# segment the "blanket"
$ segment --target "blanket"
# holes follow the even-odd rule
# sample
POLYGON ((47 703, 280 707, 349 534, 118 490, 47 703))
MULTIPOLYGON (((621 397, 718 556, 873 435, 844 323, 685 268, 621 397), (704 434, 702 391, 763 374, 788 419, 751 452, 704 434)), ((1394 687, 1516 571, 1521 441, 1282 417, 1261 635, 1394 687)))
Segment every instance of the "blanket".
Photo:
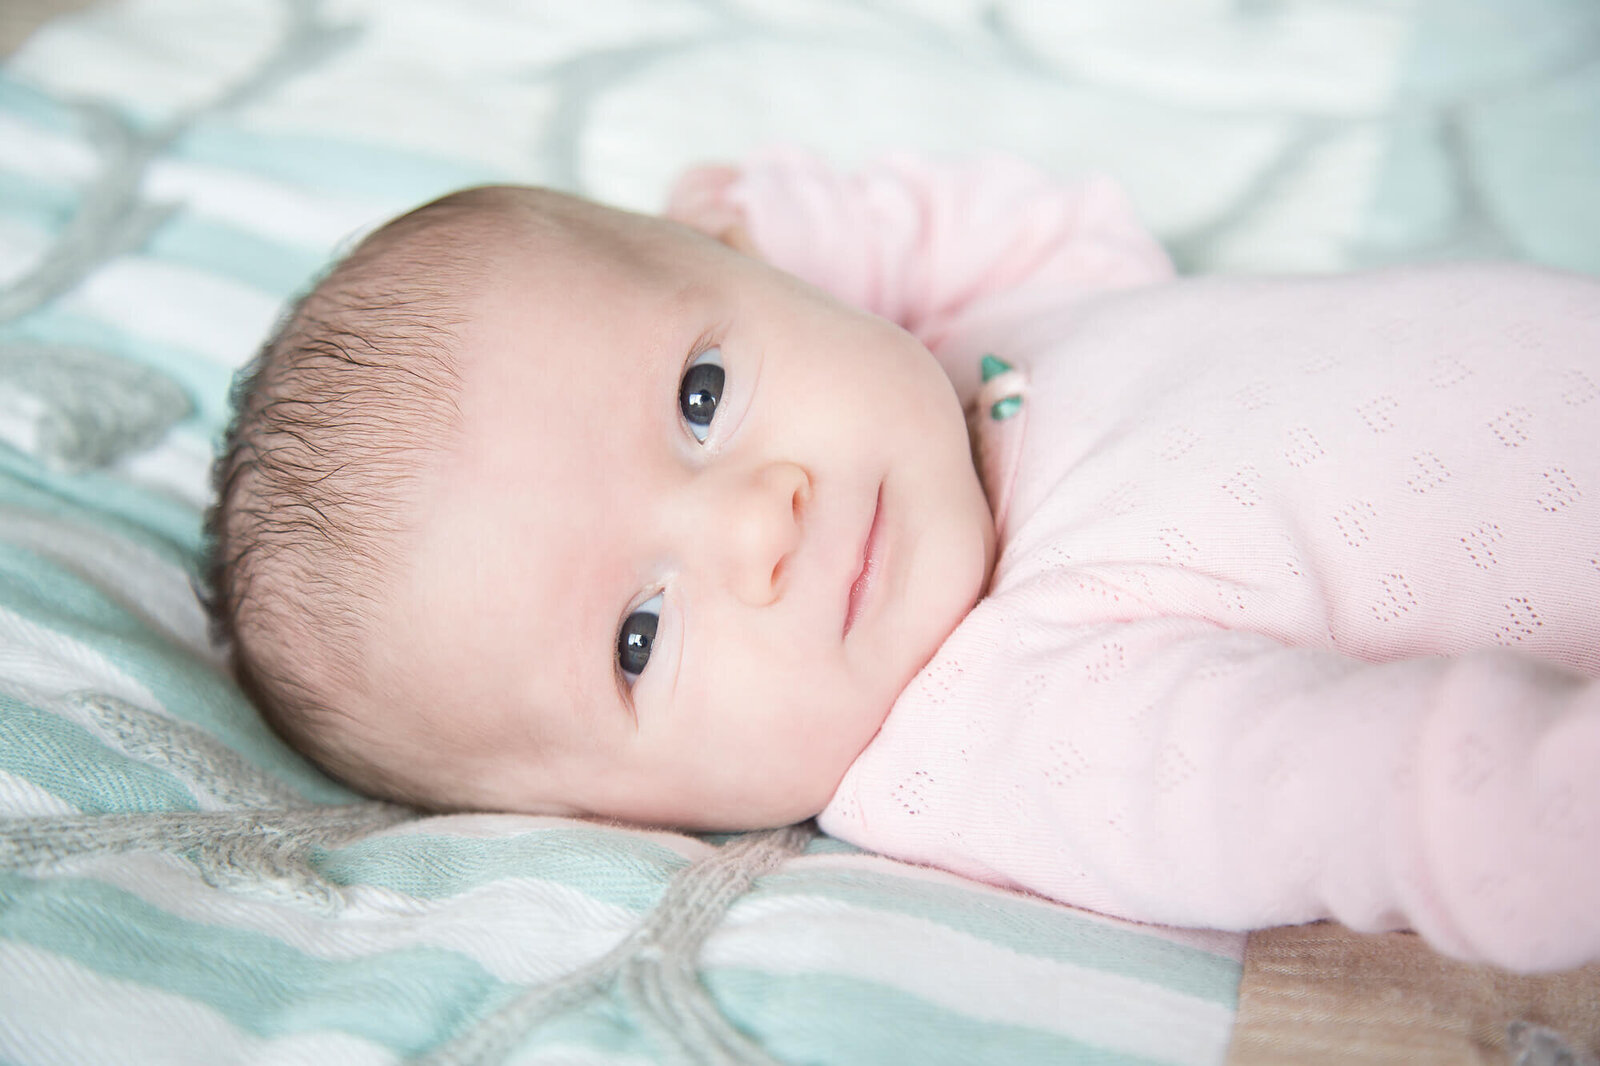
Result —
POLYGON ((1062 175, 1113 172, 1187 271, 1315 271, 1452 256, 1501 256, 1600 271, 1600 11, 1588 0, 1425 0, 1219 4, 1206 0, 839 2, 601 0, 576 6, 528 0, 116 0, 47 24, 0 71, 0 1059, 16 1063, 117 1062, 1221 1062, 1236 1014, 1242 937, 1125 924, 863 853, 804 828, 724 839, 496 814, 437 816, 363 801, 286 749, 251 710, 210 645, 192 592, 210 454, 226 417, 227 384, 290 298, 351 241, 391 214, 463 184, 532 181, 651 211, 681 167, 781 141, 808 145, 842 166, 896 147, 949 156, 1004 149, 1062 175))

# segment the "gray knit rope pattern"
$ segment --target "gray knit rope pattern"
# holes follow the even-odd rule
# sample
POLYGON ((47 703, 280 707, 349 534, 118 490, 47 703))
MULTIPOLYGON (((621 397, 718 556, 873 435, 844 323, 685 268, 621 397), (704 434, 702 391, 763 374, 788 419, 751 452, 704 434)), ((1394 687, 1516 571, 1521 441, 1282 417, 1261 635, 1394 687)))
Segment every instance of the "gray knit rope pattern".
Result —
MULTIPOLYGON (((665 1061, 694 1066, 778 1066, 777 1062, 725 1018, 698 977, 698 960, 703 944, 736 899, 758 879, 802 851, 816 831, 809 826, 793 826, 741 835, 676 873, 653 908, 635 929, 605 955, 556 982, 530 989, 419 1060, 427 1066, 489 1066, 504 1061, 536 1028, 555 1017, 615 990, 665 1061)), ((194 863, 203 880, 216 888, 336 911, 345 903, 341 887, 322 878, 310 861, 312 848, 337 846, 415 817, 414 811, 387 803, 366 802, 347 805, 216 811, 188 811, 28 817, 0 821, 0 869, 41 869, 80 855, 152 851, 183 855, 194 863)))
POLYGON ((188 857, 208 885, 240 894, 300 905, 308 902, 328 913, 337 913, 344 905, 343 889, 316 871, 310 854, 317 847, 334 847, 414 817, 416 812, 387 803, 367 802, 350 805, 226 811, 181 811, 27 817, 0 821, 0 869, 41 869, 80 855, 137 852, 164 852, 188 857))
POLYGON ((0 289, 0 322, 16 319, 75 289, 94 269, 119 256, 139 249, 180 209, 178 204, 149 202, 145 197, 144 182, 151 163, 203 117, 243 106, 306 70, 313 68, 350 43, 358 32, 353 27, 335 24, 322 17, 318 0, 284 0, 286 25, 278 43, 260 62, 210 100, 179 111, 160 123, 147 127, 98 102, 79 102, 73 106, 100 158, 96 174, 84 189, 74 213, 41 257, 25 272, 0 289))
POLYGON ((698 977, 699 950, 733 902, 759 878, 802 850, 816 831, 805 824, 746 834, 718 848, 714 853, 682 869, 672 878, 656 906, 634 931, 608 953, 561 980, 528 991, 420 1060, 422 1066, 488 1066, 502 1062, 542 1022, 615 989, 619 992, 665 1061, 694 1066, 778 1066, 774 1059, 724 1018, 698 977))
POLYGON ((0 430, 9 444, 35 455, 53 469, 75 472, 110 464, 126 453, 138 451, 157 443, 175 423, 192 413, 193 405, 181 386, 160 371, 91 349, 69 345, 0 341, 0 408, 12 416, 9 422, 25 422, 28 432, 0 430))
POLYGON ((17 869, 47 866, 82 854, 157 851, 177 853, 217 847, 219 842, 237 838, 251 839, 262 854, 286 841, 307 848, 358 837, 415 816, 414 812, 386 803, 366 802, 348 805, 269 810, 147 812, 26 817, 0 821, 0 868, 17 869))
POLYGON ((208 732, 182 720, 149 710, 105 692, 82 691, 69 694, 62 702, 73 712, 70 717, 101 737, 123 755, 170 774, 185 785, 202 807, 227 810, 295 808, 328 809, 303 798, 296 790, 249 763, 232 748, 208 732))

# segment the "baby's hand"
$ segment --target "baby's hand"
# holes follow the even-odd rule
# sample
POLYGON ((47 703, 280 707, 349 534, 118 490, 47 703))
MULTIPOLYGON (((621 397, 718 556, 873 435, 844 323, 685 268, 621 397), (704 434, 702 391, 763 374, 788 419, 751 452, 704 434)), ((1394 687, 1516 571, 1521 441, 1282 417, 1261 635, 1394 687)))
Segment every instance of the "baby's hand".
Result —
POLYGON ((718 240, 739 252, 759 258, 759 253, 749 236, 742 207, 727 203, 726 192, 741 175, 737 167, 726 165, 707 165, 689 168, 677 179, 669 195, 664 217, 689 226, 718 240))

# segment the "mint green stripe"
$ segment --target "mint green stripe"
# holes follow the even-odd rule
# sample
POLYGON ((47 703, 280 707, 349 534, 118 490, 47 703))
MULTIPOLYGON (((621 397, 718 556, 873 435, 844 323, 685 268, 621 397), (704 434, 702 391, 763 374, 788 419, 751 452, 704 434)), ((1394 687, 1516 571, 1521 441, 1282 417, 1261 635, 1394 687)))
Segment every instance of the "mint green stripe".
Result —
POLYGON ((199 549, 201 529, 199 511, 183 501, 143 488, 116 476, 96 471, 73 474, 47 470, 31 457, 0 444, 0 504, 32 510, 44 515, 64 517, 81 525, 96 525, 132 539, 178 565, 189 566, 199 549))
POLYGON ((1367 261, 1380 265, 1402 259, 1517 257, 1574 270, 1600 272, 1600 131, 1600 75, 1595 42, 1600 39, 1600 6, 1592 0, 1422 0, 1409 6, 1409 49, 1397 62, 1387 120, 1374 127, 1384 149, 1355 247, 1367 261), (1460 181, 1470 174, 1473 199, 1495 233, 1460 229, 1460 181))
MULTIPOLYGON (((520 991, 497 980, 464 954, 431 947, 396 948, 353 959, 319 960, 261 932, 186 921, 104 883, 86 878, 35 879, 0 874, 0 936, 63 956, 107 976, 159 988, 207 1004, 245 1031, 267 1038, 331 1029, 356 1034, 405 1054, 415 1054, 446 1040, 520 991)), ((840 1063, 913 1062, 932 1066, 1070 1062, 1133 1065, 1153 1061, 1086 1044, 1057 1033, 971 1018, 891 986, 832 975, 774 975, 742 967, 705 971, 703 981, 732 1022, 782 1061, 840 1063)), ((610 998, 589 1005, 529 1034, 525 1048, 574 1040, 603 1049, 649 1054, 624 1008, 610 998)))
POLYGON ((71 217, 77 198, 68 186, 43 181, 33 176, 0 169, 0 212, 43 230, 54 231, 63 227, 71 217))
POLYGON ((577 826, 552 829, 532 829, 515 837, 488 840, 429 834, 406 834, 366 840, 320 854, 313 862, 323 876, 338 884, 371 884, 422 899, 441 899, 464 893, 500 879, 530 877, 571 887, 603 903, 642 913, 655 905, 670 877, 688 863, 679 853, 632 833, 577 826))
POLYGON ((171 155, 198 163, 249 172, 255 175, 310 189, 332 191, 374 204, 376 208, 411 206, 463 186, 507 180, 508 176, 478 164, 378 144, 234 126, 228 117, 197 123, 172 147, 171 155))
POLYGON ((1010 1066, 1057 1063, 1145 1066, 1156 1061, 1090 1045, 1056 1033, 975 1019, 893 987, 863 980, 824 975, 778 976, 754 970, 729 968, 704 971, 701 978, 734 1025, 759 1041, 777 1060, 795 1063, 914 1063, 920 1066, 1010 1066))
POLYGON ((293 246, 219 222, 189 214, 179 214, 169 221, 148 243, 144 251, 155 258, 220 276, 263 291, 281 300, 286 300, 307 285, 320 269, 331 250, 293 246))
POLYGON ((178 567, 192 570, 200 534, 200 515, 194 508, 113 476, 91 473, 74 475, 45 470, 28 457, 0 445, 0 506, 25 510, 46 518, 111 534, 127 539, 178 567))
POLYGON ((806 894, 929 921, 1024 954, 1121 975, 1231 1008, 1236 1005, 1241 964, 1229 958, 1075 914, 1066 908, 1047 909, 1030 902, 920 880, 859 871, 821 871, 788 869, 761 879, 742 900, 773 899, 806 894))
MULTIPOLYGON (((294 245, 221 221, 181 211, 168 220, 140 251, 154 259, 215 275, 257 289, 284 300, 306 287, 334 248, 294 245)), ((79 202, 75 190, 67 184, 47 182, 26 174, 0 169, 0 212, 50 233, 62 230, 70 220, 79 202)))
POLYGON ((36 881, 18 874, 0 875, 0 935, 72 959, 104 975, 156 987, 210 1005, 243 1030, 266 1038, 331 1029, 352 1033, 406 1054, 416 1054, 448 1038, 473 1017, 500 1004, 515 989, 496 980, 472 959, 455 952, 429 947, 401 947, 354 959, 319 960, 263 933, 183 920, 107 884, 79 877, 36 881))
POLYGON ((0 542, 0 604, 24 617, 86 645, 116 664, 119 651, 134 650, 137 655, 160 650, 151 647, 153 634, 150 628, 102 589, 53 560, 9 543, 0 542))
POLYGON ((0 108, 25 121, 53 132, 68 132, 74 130, 76 125, 72 114, 58 99, 32 86, 0 73, 0 108))
POLYGON ((865 850, 843 840, 819 832, 807 844, 804 854, 809 855, 842 855, 869 854, 865 850))
MULTIPOLYGON (((170 715, 208 731, 248 761, 316 802, 350 803, 356 795, 322 774, 277 738, 231 680, 183 648, 169 643, 103 590, 52 561, 10 545, 0 544, 0 604, 51 630, 94 649, 120 671, 149 690, 170 715)), ((63 766, 64 773, 78 772, 78 766, 63 766)))
MULTIPOLYGON (((849 871, 791 871, 766 876, 738 903, 810 895, 929 921, 1023 954, 1124 976, 1230 1008, 1235 1006, 1240 967, 1235 960, 1080 916, 982 892, 906 878, 849 871)), ((571 887, 602 901, 642 912, 655 904, 667 879, 686 862, 675 852, 635 836, 582 827, 538 830, 499 840, 465 839, 442 835, 404 835, 365 841, 321 855, 316 864, 324 876, 339 884, 370 883, 419 898, 439 899, 466 892, 501 878, 534 876, 571 887)))
MULTIPOLYGON (((198 409, 198 417, 209 427, 220 429, 226 417, 228 388, 234 369, 200 353, 146 340, 119 328, 115 324, 62 310, 58 304, 53 304, 14 322, 0 326, 0 341, 16 339, 40 342, 84 346, 150 366, 170 376, 183 388, 198 409)), ((249 353, 241 353, 241 364, 249 353)))
MULTIPOLYGON (((165 154, 169 157, 244 171, 304 188, 331 190, 366 201, 418 202, 465 185, 509 180, 511 176, 482 165, 411 149, 328 137, 240 127, 232 113, 201 117, 165 154)), ((74 111, 52 94, 0 73, 0 109, 51 132, 81 133, 74 111)), ((101 105, 116 106, 122 117, 137 127, 151 127, 169 116, 110 100, 99 100, 101 105)))
MULTIPOLYGON (((1575 271, 1600 272, 1600 120, 1600 58, 1591 50, 1586 69, 1559 80, 1541 80, 1533 86, 1461 110, 1460 120, 1467 144, 1473 152, 1474 187, 1490 213, 1515 234, 1518 253, 1536 261, 1575 271)), ((1599 17, 1587 28, 1591 41, 1600 41, 1599 17)), ((1508 2, 1507 11, 1519 10, 1508 2)))
POLYGON ((507 1061, 516 1062, 538 1050, 567 1046, 575 1046, 607 1055, 635 1057, 647 1061, 661 1061, 661 1051, 635 1024, 627 1007, 614 993, 593 998, 574 1008, 569 1008, 528 1032, 507 1061))
POLYGON ((88 813, 126 812, 152 810, 194 810, 198 805, 186 789, 170 775, 122 755, 73 722, 0 694, 0 768, 37 786, 88 813))

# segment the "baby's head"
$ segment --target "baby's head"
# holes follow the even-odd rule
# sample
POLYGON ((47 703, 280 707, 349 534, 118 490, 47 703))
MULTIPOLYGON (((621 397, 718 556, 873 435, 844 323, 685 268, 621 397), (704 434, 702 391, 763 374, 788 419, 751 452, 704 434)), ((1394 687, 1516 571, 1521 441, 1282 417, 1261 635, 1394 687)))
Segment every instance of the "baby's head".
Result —
POLYGON ((240 383, 210 521, 212 606, 243 682, 280 733, 335 775, 366 791, 426 806, 591 815, 692 828, 751 828, 799 820, 819 811, 905 687, 981 594, 994 559, 994 532, 953 388, 930 353, 909 334, 685 227, 532 188, 489 188, 458 193, 394 221, 364 242, 298 306, 240 383))

